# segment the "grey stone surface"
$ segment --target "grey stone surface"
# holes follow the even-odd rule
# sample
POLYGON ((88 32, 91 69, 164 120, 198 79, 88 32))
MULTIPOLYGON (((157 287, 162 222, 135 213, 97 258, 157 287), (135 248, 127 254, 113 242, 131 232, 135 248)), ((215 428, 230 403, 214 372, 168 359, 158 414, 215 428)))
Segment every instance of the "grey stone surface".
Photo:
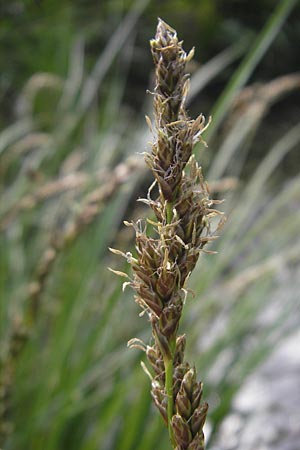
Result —
POLYGON ((285 339, 279 347, 275 349, 265 363, 250 377, 234 399, 232 413, 228 415, 222 424, 218 436, 219 436, 214 446, 210 446, 210 450, 300 450, 300 330, 285 339))

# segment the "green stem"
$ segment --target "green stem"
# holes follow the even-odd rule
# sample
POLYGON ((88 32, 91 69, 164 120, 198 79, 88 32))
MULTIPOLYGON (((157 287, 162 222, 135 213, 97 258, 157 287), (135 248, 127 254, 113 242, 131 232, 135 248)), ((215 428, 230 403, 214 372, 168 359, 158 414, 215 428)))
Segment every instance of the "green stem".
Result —
MULTIPOLYGON (((174 450, 175 446, 176 448, 176 443, 174 437, 172 426, 172 419, 174 412, 173 389, 173 363, 174 355, 176 344, 176 340, 172 339, 169 342, 171 356, 164 355, 165 377, 165 389, 167 397, 167 406, 168 426, 169 436, 171 444, 174 450)), ((166 215, 167 223, 170 224, 172 220, 173 216, 173 202, 167 202, 166 209, 166 215)))
POLYGON ((164 362, 165 366, 165 386, 168 403, 167 404, 168 426, 169 436, 172 445, 174 449, 176 444, 175 444, 172 427, 171 422, 173 415, 173 407, 174 409, 173 400, 173 356, 170 357, 172 358, 166 358, 164 362))
POLYGON ((172 220, 173 214, 173 202, 168 202, 166 208, 167 223, 170 224, 172 220))

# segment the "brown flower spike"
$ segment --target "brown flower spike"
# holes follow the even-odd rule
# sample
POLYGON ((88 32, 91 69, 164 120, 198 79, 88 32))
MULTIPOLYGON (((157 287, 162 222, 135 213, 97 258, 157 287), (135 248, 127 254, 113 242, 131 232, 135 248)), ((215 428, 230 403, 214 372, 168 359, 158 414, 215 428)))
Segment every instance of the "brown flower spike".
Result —
MULTIPOLYGON (((148 219, 148 227, 152 227, 151 237, 147 234, 146 225, 141 222, 125 224, 133 227, 135 231, 137 256, 133 257, 130 253, 125 254, 117 250, 112 251, 125 257, 132 267, 134 279, 126 283, 134 289, 136 301, 147 314, 151 323, 153 338, 153 346, 147 346, 137 339, 132 339, 128 345, 144 349, 151 369, 144 368, 152 380, 151 395, 169 430, 171 444, 175 450, 204 450, 203 427, 209 405, 201 402, 202 392, 202 383, 197 381, 195 368, 184 361, 185 335, 177 335, 178 327, 186 295, 186 282, 206 244, 215 238, 210 230, 210 218, 220 213, 211 207, 217 202, 209 199, 207 186, 203 179, 201 171, 192 153, 194 145, 202 139, 201 135, 205 129, 205 119, 202 114, 195 120, 191 120, 187 115, 184 104, 189 84, 189 76, 185 73, 186 63, 193 57, 193 50, 187 55, 176 35, 176 31, 159 19, 155 38, 150 42, 153 59, 156 67, 156 82, 154 94, 154 107, 155 129, 151 154, 146 154, 145 159, 155 178, 154 183, 149 190, 147 199, 142 200, 154 211, 155 221, 148 219), (153 186, 158 185, 159 196, 154 200, 150 197, 153 186)), ((150 128, 153 129, 149 118, 147 118, 150 128)))

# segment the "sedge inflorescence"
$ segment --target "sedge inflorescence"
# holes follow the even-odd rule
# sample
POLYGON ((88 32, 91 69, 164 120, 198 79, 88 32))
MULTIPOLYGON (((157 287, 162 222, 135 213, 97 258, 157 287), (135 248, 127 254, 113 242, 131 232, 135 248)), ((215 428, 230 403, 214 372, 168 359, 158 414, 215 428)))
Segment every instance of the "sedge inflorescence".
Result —
POLYGON ((134 277, 124 284, 134 288, 136 301, 148 316, 152 329, 153 341, 152 345, 146 345, 137 339, 132 339, 128 345, 142 348, 146 353, 150 368, 144 366, 151 379, 151 395, 168 428, 172 446, 177 450, 200 450, 204 448, 203 427, 207 413, 208 405, 202 402, 202 383, 196 380, 196 369, 183 359, 186 341, 185 335, 178 335, 178 327, 188 290, 186 283, 197 262, 200 254, 208 242, 215 239, 210 224, 210 217, 221 214, 212 207, 217 202, 210 199, 206 182, 192 152, 195 144, 201 141, 205 144, 201 135, 207 126, 203 114, 199 115, 194 121, 189 118, 185 109, 185 99, 188 92, 189 77, 185 72, 187 62, 193 57, 193 50, 188 54, 183 50, 182 43, 178 40, 176 31, 159 19, 155 38, 150 42, 155 68, 156 81, 154 93, 154 124, 146 118, 154 136, 151 153, 145 154, 145 160, 153 174, 155 180, 148 192, 147 198, 142 200, 153 210, 155 220, 125 224, 134 227, 136 238, 136 256, 116 250, 111 250, 124 256, 131 265, 134 277), (158 195, 156 199, 151 199, 154 186, 158 187, 158 195))

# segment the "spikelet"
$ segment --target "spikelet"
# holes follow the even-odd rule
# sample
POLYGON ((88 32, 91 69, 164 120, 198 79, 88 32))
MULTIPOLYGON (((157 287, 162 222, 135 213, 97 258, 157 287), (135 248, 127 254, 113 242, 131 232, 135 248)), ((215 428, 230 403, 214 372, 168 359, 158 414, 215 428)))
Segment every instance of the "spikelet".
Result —
POLYGON ((192 57, 193 51, 187 56, 177 36, 176 31, 159 19, 155 38, 150 42, 153 59, 155 66, 156 83, 154 93, 154 124, 147 118, 148 125, 154 134, 151 154, 145 154, 145 160, 153 174, 160 195, 154 201, 151 197, 152 185, 149 189, 147 199, 142 199, 154 212, 157 221, 148 220, 148 225, 153 228, 150 237, 141 221, 131 224, 135 230, 136 246, 136 258, 126 258, 132 267, 133 279, 129 284, 135 290, 135 300, 148 315, 152 327, 153 345, 149 346, 138 343, 138 347, 145 351, 149 364, 149 370, 144 367, 145 371, 150 375, 152 384, 151 393, 153 400, 169 430, 171 443, 176 450, 202 450, 204 446, 203 427, 209 405, 201 402, 202 394, 202 383, 196 381, 196 370, 184 361, 185 336, 178 334, 178 328, 187 292, 186 282, 206 244, 213 239, 210 224, 210 216, 221 213, 212 208, 215 202, 211 200, 201 170, 192 154, 194 145, 202 139, 202 134, 206 127, 204 115, 200 115, 194 120, 189 118, 185 109, 185 99, 188 91, 189 77, 185 74, 186 64, 192 57))

